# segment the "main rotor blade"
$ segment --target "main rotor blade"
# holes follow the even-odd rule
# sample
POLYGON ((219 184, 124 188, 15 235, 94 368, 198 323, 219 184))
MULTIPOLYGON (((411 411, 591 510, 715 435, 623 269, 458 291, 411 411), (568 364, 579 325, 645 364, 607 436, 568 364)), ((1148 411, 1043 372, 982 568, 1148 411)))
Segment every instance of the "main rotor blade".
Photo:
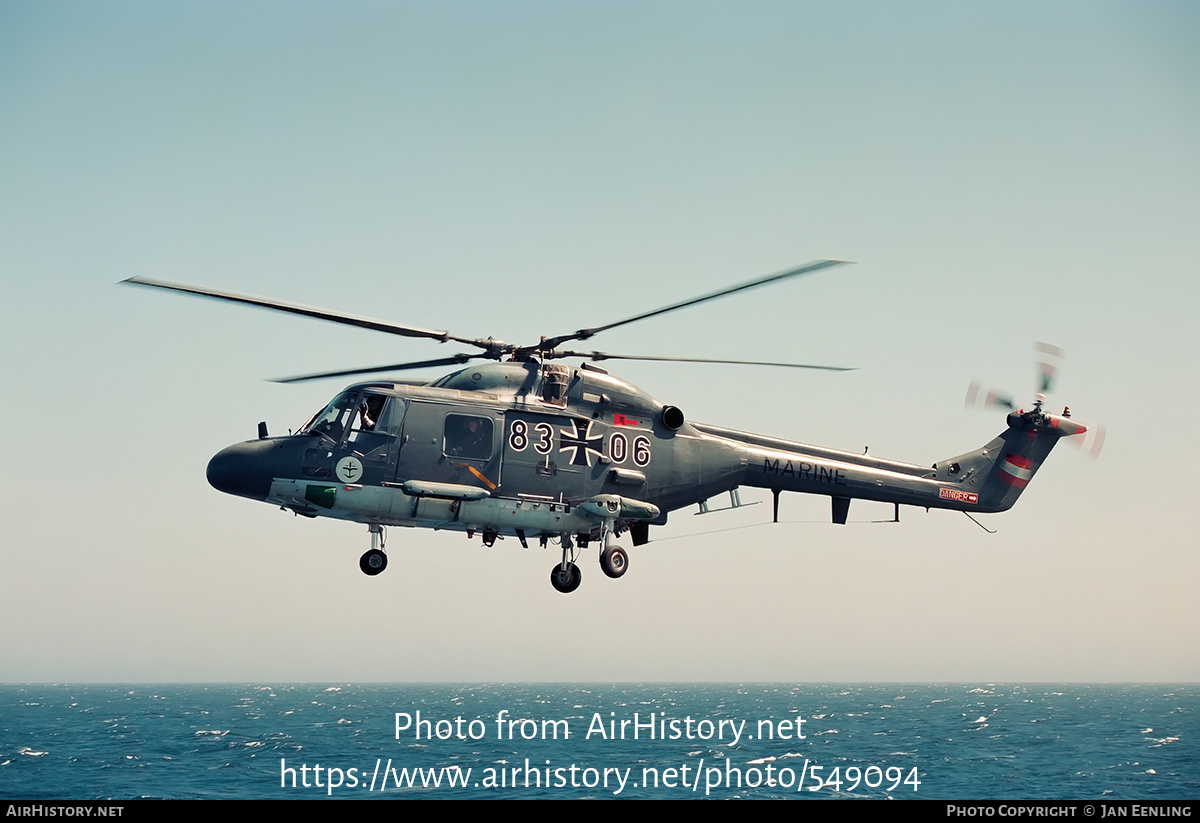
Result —
POLYGON ((571 340, 582 340, 587 339, 600 332, 735 293, 741 291, 818 271, 827 268, 848 264, 849 261, 827 260, 819 260, 797 268, 781 272, 708 294, 664 307, 632 317, 602 326, 578 330, 573 333, 546 339, 538 348, 544 351, 571 340))
POLYGON ((545 358, 579 357, 595 361, 610 360, 673 362, 716 364, 769 366, 823 370, 838 372, 856 370, 856 367, 838 367, 818 365, 758 361, 665 357, 611 354, 600 352, 581 352, 555 351, 544 353, 545 358))
POLYGON ((250 295, 140 277, 131 277, 122 282, 137 285, 172 290, 204 297, 249 305, 402 336, 433 339, 443 342, 451 340, 488 349, 492 348, 491 341, 467 339, 454 336, 444 331, 428 330, 365 317, 250 295))
POLYGON ((466 354, 459 354, 451 357, 380 366, 296 376, 292 377, 275 379, 269 382, 284 383, 293 383, 327 378, 376 373, 387 371, 398 371, 452 365, 459 365, 484 355, 466 354))

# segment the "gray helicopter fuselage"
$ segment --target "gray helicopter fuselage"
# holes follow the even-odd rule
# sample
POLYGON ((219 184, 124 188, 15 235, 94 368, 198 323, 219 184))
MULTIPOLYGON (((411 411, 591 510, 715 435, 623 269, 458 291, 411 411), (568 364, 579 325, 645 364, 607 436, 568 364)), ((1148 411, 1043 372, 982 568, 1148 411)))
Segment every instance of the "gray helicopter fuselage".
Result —
POLYGON ((624 501, 615 520, 663 523, 667 512, 737 487, 744 473, 743 450, 735 444, 703 434, 686 422, 672 430, 663 419, 665 406, 642 391, 593 367, 542 366, 536 362, 507 362, 465 368, 427 385, 374 382, 349 387, 295 436, 258 439, 231 446, 211 459, 208 474, 211 484, 223 491, 276 504, 308 516, 327 516, 370 523, 546 535, 589 532, 599 521, 578 508, 597 497, 624 501))
POLYGON ((669 512, 745 486, 826 495, 833 499, 834 522, 844 522, 850 498, 984 512, 1009 508, 1023 486, 987 481, 998 458, 1004 451, 1006 436, 1028 437, 1018 425, 981 449, 931 468, 823 448, 686 421, 681 411, 594 366, 571 367, 528 361, 471 366, 424 385, 386 382, 359 383, 346 389, 294 436, 257 439, 226 448, 210 461, 208 479, 218 490, 271 503, 307 516, 324 516, 380 525, 414 526, 533 537, 590 536, 606 518, 619 530, 633 528, 635 543, 646 542, 646 526, 665 523, 669 512))

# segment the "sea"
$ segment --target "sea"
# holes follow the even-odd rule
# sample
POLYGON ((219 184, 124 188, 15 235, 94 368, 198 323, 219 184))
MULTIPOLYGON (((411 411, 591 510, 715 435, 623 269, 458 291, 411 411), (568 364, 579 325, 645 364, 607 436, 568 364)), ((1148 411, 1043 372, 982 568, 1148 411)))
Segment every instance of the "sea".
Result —
POLYGON ((0 798, 32 800, 237 799, 511 799, 656 798, 1163 801, 1200 799, 1200 685, 896 684, 280 684, 0 685, 0 798))

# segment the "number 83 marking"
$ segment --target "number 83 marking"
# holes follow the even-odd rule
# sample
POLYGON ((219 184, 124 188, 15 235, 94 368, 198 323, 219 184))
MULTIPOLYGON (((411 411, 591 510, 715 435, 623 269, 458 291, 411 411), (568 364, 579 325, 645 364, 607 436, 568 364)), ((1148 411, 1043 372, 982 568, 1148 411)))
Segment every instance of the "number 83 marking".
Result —
MULTIPOLYGON (((529 445, 530 439, 528 422, 521 420, 515 420, 512 424, 508 441, 509 447, 514 451, 523 451, 529 445)), ((547 423, 542 422, 533 427, 537 439, 534 445, 535 450, 541 454, 547 454, 552 450, 553 440, 553 428, 547 423)))

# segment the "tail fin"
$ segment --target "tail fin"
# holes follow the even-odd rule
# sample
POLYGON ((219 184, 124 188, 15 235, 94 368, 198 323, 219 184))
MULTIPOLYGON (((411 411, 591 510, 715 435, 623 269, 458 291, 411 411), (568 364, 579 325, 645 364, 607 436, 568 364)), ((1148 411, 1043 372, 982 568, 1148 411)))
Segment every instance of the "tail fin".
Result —
POLYGON ((1064 416, 1046 414, 1036 409, 1029 412, 1014 412, 1008 416, 1008 429, 981 449, 936 464, 937 479, 942 486, 941 494, 946 500, 960 503, 962 508, 984 512, 1000 512, 1011 508, 1060 438, 1086 432, 1088 428, 1064 416))

